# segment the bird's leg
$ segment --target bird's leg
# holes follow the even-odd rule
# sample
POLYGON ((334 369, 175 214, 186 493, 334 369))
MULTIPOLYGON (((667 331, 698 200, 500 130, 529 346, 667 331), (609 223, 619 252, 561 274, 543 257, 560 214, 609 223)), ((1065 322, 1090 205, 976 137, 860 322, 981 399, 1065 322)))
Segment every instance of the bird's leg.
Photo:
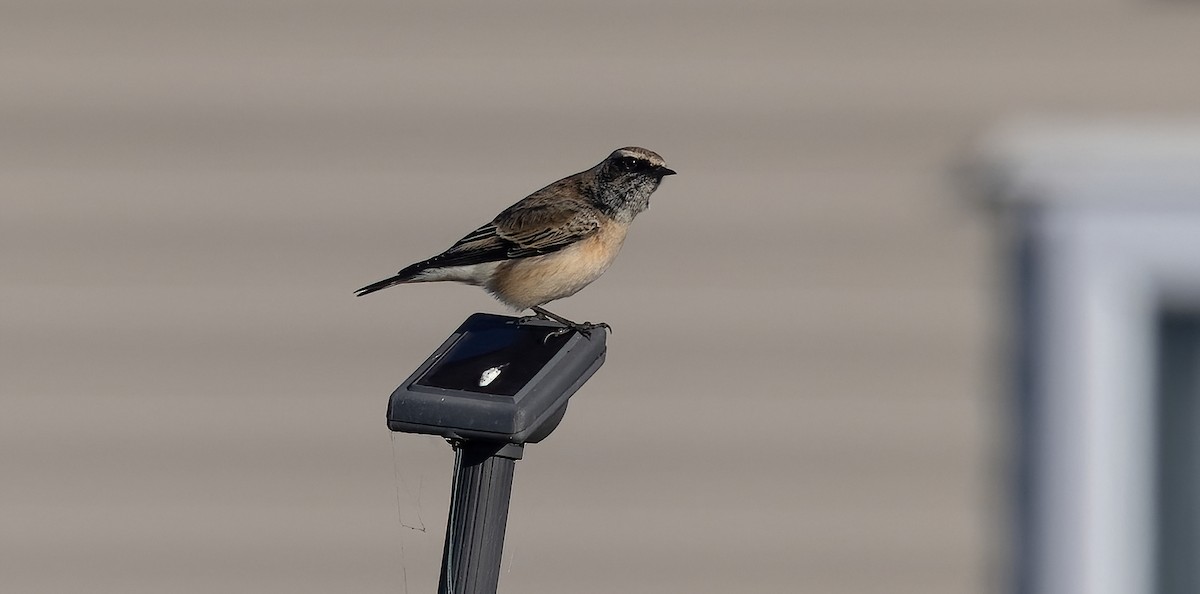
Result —
POLYGON ((572 325, 574 323, 537 306, 529 308, 534 312, 533 315, 523 316, 519 318, 518 323, 523 324, 533 320, 556 321, 565 325, 572 325))
POLYGON ((530 308, 534 313, 536 318, 555 321, 566 326, 573 327, 579 326, 579 324, 551 312, 539 306, 533 306, 530 308))
POLYGON ((585 335, 590 335, 590 331, 597 328, 601 328, 611 332, 611 326, 606 323, 595 324, 590 322, 578 323, 572 321, 551 312, 539 306, 534 306, 530 308, 538 318, 555 321, 566 327, 555 331, 547 335, 547 339, 553 336, 559 336, 571 330, 575 330, 585 335))

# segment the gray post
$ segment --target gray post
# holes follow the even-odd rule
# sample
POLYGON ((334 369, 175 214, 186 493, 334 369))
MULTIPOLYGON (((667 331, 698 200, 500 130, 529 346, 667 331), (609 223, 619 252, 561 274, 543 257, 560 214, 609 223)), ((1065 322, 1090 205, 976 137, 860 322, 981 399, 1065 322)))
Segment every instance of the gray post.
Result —
POLYGON ((463 441, 455 444, 456 457, 454 478, 438 592, 442 594, 494 594, 497 590, 515 462, 522 457, 522 445, 482 441, 463 441))

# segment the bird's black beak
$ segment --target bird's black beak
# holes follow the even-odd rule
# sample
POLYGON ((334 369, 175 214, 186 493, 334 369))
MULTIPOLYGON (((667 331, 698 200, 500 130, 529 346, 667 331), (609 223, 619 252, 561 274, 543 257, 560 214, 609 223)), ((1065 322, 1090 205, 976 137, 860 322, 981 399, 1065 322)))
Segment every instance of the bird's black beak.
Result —
POLYGON ((661 178, 667 176, 671 175, 675 175, 677 172, 667 167, 663 166, 657 166, 655 169, 655 174, 661 178))

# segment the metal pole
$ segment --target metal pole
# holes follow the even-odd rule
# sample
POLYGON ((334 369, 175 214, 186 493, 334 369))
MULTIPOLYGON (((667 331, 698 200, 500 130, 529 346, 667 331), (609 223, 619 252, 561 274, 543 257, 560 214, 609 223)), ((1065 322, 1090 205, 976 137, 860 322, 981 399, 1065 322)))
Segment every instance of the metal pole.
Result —
POLYGON ((455 444, 456 455, 454 480, 438 592, 442 594, 496 594, 515 464, 522 454, 522 445, 481 441, 463 441, 455 444))

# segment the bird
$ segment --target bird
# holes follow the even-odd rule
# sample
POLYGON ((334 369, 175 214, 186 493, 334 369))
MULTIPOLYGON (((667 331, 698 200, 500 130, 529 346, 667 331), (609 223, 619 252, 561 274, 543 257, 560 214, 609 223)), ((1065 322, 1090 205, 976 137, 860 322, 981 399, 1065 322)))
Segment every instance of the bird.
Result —
POLYGON ((585 334, 596 328, 612 329, 608 324, 577 323, 544 309, 544 304, 573 295, 600 277, 613 262, 621 248, 634 218, 649 207, 650 198, 666 176, 675 175, 660 155, 648 149, 630 146, 615 150, 597 165, 549 184, 508 207, 488 223, 467 234, 442 253, 407 266, 394 275, 356 290, 359 297, 401 284, 450 281, 479 286, 516 311, 532 310, 535 318, 557 321, 565 331, 572 329, 585 334))

